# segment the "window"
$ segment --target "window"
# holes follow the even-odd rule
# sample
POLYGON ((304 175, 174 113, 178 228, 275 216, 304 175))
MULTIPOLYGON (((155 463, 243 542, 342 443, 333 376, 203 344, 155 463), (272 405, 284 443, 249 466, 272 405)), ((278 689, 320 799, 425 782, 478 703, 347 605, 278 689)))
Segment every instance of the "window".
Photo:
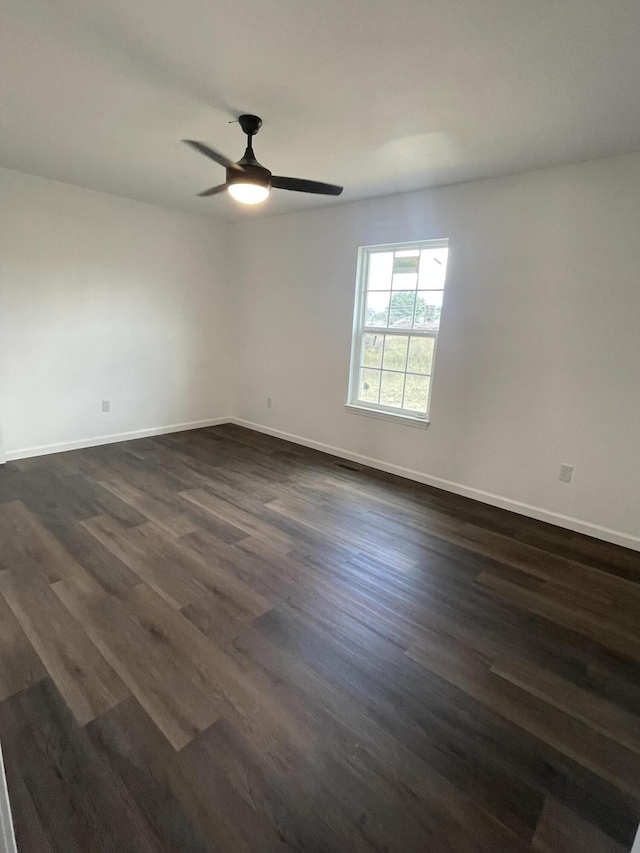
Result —
POLYGON ((380 417, 400 420, 418 426, 427 426, 432 377, 445 282, 448 251, 448 240, 360 248, 359 253, 349 395, 346 410, 380 417))

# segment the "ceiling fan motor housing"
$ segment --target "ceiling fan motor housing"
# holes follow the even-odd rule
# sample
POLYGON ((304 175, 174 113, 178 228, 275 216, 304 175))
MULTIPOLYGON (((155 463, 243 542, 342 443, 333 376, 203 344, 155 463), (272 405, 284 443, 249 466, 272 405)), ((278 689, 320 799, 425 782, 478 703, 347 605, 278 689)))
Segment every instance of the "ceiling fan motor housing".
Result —
POLYGON ((228 185, 239 183, 249 183, 261 185, 270 188, 271 186, 271 172, 256 162, 247 162, 245 157, 238 163, 242 167, 242 171, 235 168, 227 168, 226 173, 226 179, 228 185))

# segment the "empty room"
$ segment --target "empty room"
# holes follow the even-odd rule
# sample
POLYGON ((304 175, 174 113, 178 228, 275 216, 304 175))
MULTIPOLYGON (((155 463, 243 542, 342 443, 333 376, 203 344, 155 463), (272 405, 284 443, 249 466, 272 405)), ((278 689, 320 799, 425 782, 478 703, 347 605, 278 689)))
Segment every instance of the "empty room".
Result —
POLYGON ((640 853, 640 4, 635 0, 400 0, 396 2, 262 0, 6 0, 0 13, 0 853, 640 853))

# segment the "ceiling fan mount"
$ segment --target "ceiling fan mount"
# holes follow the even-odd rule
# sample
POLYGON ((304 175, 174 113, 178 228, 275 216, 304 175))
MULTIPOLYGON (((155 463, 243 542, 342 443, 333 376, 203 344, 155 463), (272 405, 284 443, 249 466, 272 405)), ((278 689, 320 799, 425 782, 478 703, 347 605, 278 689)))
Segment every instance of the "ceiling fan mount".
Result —
POLYGON ((238 121, 244 133, 251 137, 257 134, 262 125, 262 120, 257 116, 250 114, 244 114, 238 117, 238 121))
POLYGON ((335 185, 295 178, 275 176, 256 160, 252 145, 252 139, 258 132, 262 125, 262 120, 257 116, 250 114, 239 115, 238 121, 243 131, 247 136, 247 146, 243 157, 235 162, 204 144, 193 140, 182 140, 186 143, 226 169, 226 182, 197 194, 204 197, 215 195, 227 190, 236 200, 246 204, 254 204, 264 201, 268 196, 272 188, 276 188, 309 193, 337 196, 342 193, 343 187, 335 185))

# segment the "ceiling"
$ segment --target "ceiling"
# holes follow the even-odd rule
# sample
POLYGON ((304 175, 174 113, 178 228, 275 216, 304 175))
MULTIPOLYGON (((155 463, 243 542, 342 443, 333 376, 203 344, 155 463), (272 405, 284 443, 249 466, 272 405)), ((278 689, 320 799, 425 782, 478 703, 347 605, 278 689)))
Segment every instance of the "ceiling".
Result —
POLYGON ((193 194, 224 180, 224 170, 178 142, 183 138, 199 139, 238 160, 245 146, 238 124, 228 124, 242 112, 258 113, 265 123, 255 142, 256 157, 274 173, 344 184, 345 192, 338 200, 274 190, 259 216, 467 180, 640 149, 640 2, 631 0, 279 0, 4 0, 0 33, 0 166, 148 202, 226 218, 248 215, 226 195, 201 200, 193 194))

